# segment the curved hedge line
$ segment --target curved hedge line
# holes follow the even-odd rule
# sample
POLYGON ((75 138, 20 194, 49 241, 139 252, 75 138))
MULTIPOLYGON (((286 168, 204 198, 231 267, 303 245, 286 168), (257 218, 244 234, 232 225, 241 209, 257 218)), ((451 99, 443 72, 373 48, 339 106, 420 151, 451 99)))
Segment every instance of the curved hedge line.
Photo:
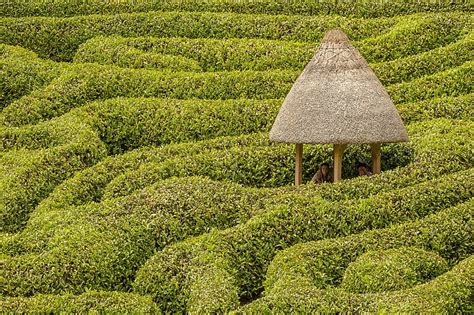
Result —
POLYGON ((415 15, 408 17, 400 17, 401 21, 388 32, 376 37, 369 38, 358 43, 357 47, 364 56, 368 62, 383 62, 405 57, 427 51, 447 44, 456 40, 464 34, 470 31, 469 26, 472 21, 471 14, 448 13, 446 14, 437 14, 429 16, 415 15))
POLYGON ((261 287, 266 269, 277 251, 303 241, 348 235, 370 229, 382 228, 395 223, 399 223, 419 218, 443 209, 445 204, 455 204, 468 200, 473 197, 474 172, 470 170, 444 176, 421 184, 377 195, 367 199, 332 203, 320 201, 305 207, 281 206, 254 217, 245 223, 223 231, 206 234, 196 238, 191 238, 166 248, 149 259, 137 273, 134 288, 137 293, 153 295, 155 301, 166 311, 183 311, 198 308, 207 312, 227 310, 236 306, 239 301, 234 299, 226 300, 216 305, 216 297, 221 296, 236 297, 233 293, 227 294, 229 288, 238 291, 240 297, 250 297, 256 294, 261 287), (213 277, 202 278, 206 271, 215 268, 227 274, 228 281, 212 281, 213 277), (191 296, 193 286, 207 285, 208 299, 201 300, 191 296), (190 301, 196 301, 197 305, 190 305, 190 301))
POLYGON ((428 120, 438 118, 445 118, 454 119, 471 120, 474 116, 474 106, 471 105, 474 103, 474 93, 470 93, 470 94, 453 97, 445 97, 435 98, 413 103, 403 103, 397 106, 400 115, 404 123, 411 123, 411 122, 428 120))
MULTIPOLYGON (((80 46, 74 57, 74 62, 94 62, 102 64, 114 64, 124 67, 154 67, 153 63, 141 63, 136 60, 148 60, 149 56, 167 54, 190 59, 198 63, 198 68, 204 71, 263 70, 277 69, 302 70, 319 46, 315 44, 255 39, 219 39, 159 38, 150 37, 126 38, 119 36, 99 36, 89 40, 80 46)), ((383 84, 394 84, 458 66, 469 60, 470 52, 473 48, 472 33, 451 44, 422 53, 388 62, 377 63, 371 65, 383 84)), ((366 55, 363 42, 355 43, 366 55)), ((158 64, 156 68, 160 69, 162 65, 158 64)))
MULTIPOLYGON (((293 181, 294 147, 290 145, 278 145, 270 147, 266 146, 255 148, 230 148, 224 151, 217 151, 172 159, 163 162, 143 164, 140 168, 126 172, 112 180, 105 190, 104 197, 113 197, 126 195, 135 190, 143 188, 157 181, 170 176, 187 176, 199 174, 217 180, 230 180, 247 186, 266 187, 284 186, 293 181)), ((340 198, 353 198, 369 191, 373 193, 386 188, 388 182, 394 188, 432 178, 450 170, 454 171, 464 169, 470 166, 473 160, 472 152, 466 151, 465 142, 472 134, 472 123, 441 120, 413 125, 415 132, 410 132, 415 150, 406 145, 386 146, 390 151, 384 151, 384 167, 409 166, 386 172, 370 181, 372 185, 367 185, 367 179, 357 179, 348 184, 322 185, 318 190, 325 196, 332 196, 336 200, 340 198), (442 141, 438 138, 441 134, 451 142, 442 141), (426 136, 425 132, 430 129, 434 132, 426 136), (446 127, 445 123, 453 123, 446 127)), ((305 146, 305 156, 303 168, 303 178, 310 179, 321 161, 331 161, 330 146, 305 146)), ((364 151, 364 146, 350 146, 343 160, 343 168, 345 177, 355 172, 354 164, 363 157, 367 158, 368 150, 364 151)))
MULTIPOLYGON (((89 65, 76 65, 54 80, 42 90, 38 90, 14 102, 3 110, 0 116, 0 123, 9 126, 17 126, 25 124, 31 124, 63 114, 72 108, 81 106, 90 101, 123 96, 135 97, 139 96, 150 97, 149 96, 185 99, 190 98, 225 99, 246 98, 263 99, 284 97, 298 75, 296 71, 282 71, 276 70, 259 72, 249 71, 235 72, 177 73, 173 74, 146 70, 126 69, 109 66, 89 65)), ((458 67, 437 74, 416 79, 412 81, 389 86, 387 90, 396 103, 422 100, 433 97, 462 95, 472 93, 472 86, 469 79, 473 63, 469 61, 458 67)))
POLYGON ((59 208, 70 205, 81 205, 90 202, 100 201, 103 197, 104 190, 107 184, 114 178, 127 171, 138 169, 141 165, 152 162, 157 163, 162 162, 170 158, 183 157, 216 150, 225 150, 234 147, 251 147, 267 145, 272 145, 269 140, 267 132, 258 134, 243 135, 235 137, 223 137, 190 143, 171 144, 153 148, 145 147, 116 156, 107 158, 93 166, 78 173, 73 177, 67 181, 61 183, 49 197, 42 202, 38 209, 59 208))
POLYGON ((65 294, 63 295, 37 295, 33 297, 5 297, 0 300, 0 308, 3 312, 14 313, 48 313, 52 314, 63 313, 127 313, 125 314, 145 313, 150 314, 158 312, 158 309, 150 297, 137 295, 132 293, 114 292, 99 292, 89 291, 80 295, 65 294))
MULTIPOLYGON (((338 288, 347 266, 368 251, 376 251, 394 249, 406 246, 412 246, 437 252, 453 265, 473 253, 472 209, 474 202, 472 197, 470 201, 429 216, 420 220, 397 225, 384 229, 369 231, 347 237, 302 243, 279 252, 269 266, 265 283, 265 296, 242 308, 243 312, 296 311, 324 310, 328 312, 344 312, 361 311, 378 312, 382 311, 395 312, 442 311, 446 312, 460 311, 465 307, 469 297, 472 280, 467 280, 459 266, 455 266, 451 271, 427 283, 401 291, 373 294, 358 294, 350 293, 338 288)), ((472 266, 465 271, 472 273, 472 266)))
POLYGON ((46 60, 39 59, 36 54, 23 48, 15 46, 11 46, 0 44, 0 111, 13 101, 29 93, 33 90, 41 87, 49 82, 55 77, 59 76, 60 68, 56 63, 46 60))
POLYGON ((431 75, 415 79, 409 82, 404 82, 388 86, 387 91, 390 95, 394 103, 419 102, 420 101, 438 97, 466 95, 473 93, 472 76, 474 61, 468 61, 461 66, 431 75))
POLYGON ((190 59, 198 65, 198 70, 209 71, 220 71, 251 70, 258 71, 276 69, 288 69, 301 70, 311 58, 318 46, 314 44, 308 44, 289 41, 254 39, 241 39, 235 38, 231 39, 185 38, 156 38, 152 37, 126 38, 118 36, 107 37, 99 36, 91 39, 80 46, 74 57, 74 62, 95 62, 101 64, 115 64, 121 66, 136 68, 135 63, 137 56, 146 56, 154 54, 166 54, 190 59))
POLYGON ((27 128, 10 129, 6 128, 0 129, 0 133, 2 137, 1 148, 6 150, 0 157, 0 217, 2 222, 1 231, 14 232, 24 226, 32 209, 60 183, 65 179, 72 176, 74 172, 93 165, 105 156, 105 148, 95 132, 86 124, 74 118, 60 120, 59 125, 55 120, 44 124, 27 128))
MULTIPOLYGON (((13 242, 15 246, 7 244, 1 245, 7 247, 6 249, 9 254, 15 254, 15 251, 11 247, 16 247, 17 253, 24 253, 27 260, 34 260, 33 257, 25 254, 29 252, 35 252, 45 250, 51 246, 48 244, 48 240, 51 236, 51 230, 47 231, 52 227, 58 227, 62 224, 53 223, 56 221, 50 218, 51 215, 56 216, 62 220, 66 220, 62 209, 63 209, 68 205, 78 205, 92 201, 103 199, 107 199, 109 196, 106 189, 107 183, 120 173, 125 171, 133 165, 134 168, 138 168, 140 164, 145 163, 151 160, 159 161, 164 159, 168 156, 172 156, 178 153, 184 156, 189 155, 191 151, 187 144, 167 146, 149 151, 144 150, 137 152, 133 152, 121 157, 114 159, 109 159, 107 163, 102 163, 91 169, 86 170, 72 179, 64 185, 60 185, 50 196, 48 199, 41 203, 41 204, 35 211, 29 221, 27 228, 13 242), (41 232, 44 228, 40 227, 46 227, 45 235, 41 232), (29 234, 32 230, 37 232, 29 234)), ((196 153, 202 154, 202 149, 204 148, 212 152, 212 146, 219 148, 232 147, 236 145, 244 146, 251 145, 257 145, 262 142, 268 142, 266 135, 264 134, 257 137, 254 136, 233 138, 227 138, 228 140, 224 141, 217 139, 210 141, 206 141, 189 146, 194 149, 196 153)), ((344 189, 350 188, 355 190, 356 192, 358 185, 354 185, 354 182, 360 182, 360 184, 369 187, 364 191, 358 192, 358 196, 365 194, 372 189, 376 189, 375 191, 380 192, 381 186, 385 186, 385 190, 389 190, 391 186, 387 184, 385 179, 381 178, 379 183, 375 185, 367 185, 367 180, 358 179, 344 184, 346 188, 340 185, 333 185, 331 196, 338 196, 333 192, 339 188, 344 194, 344 189)), ((87 206, 80 208, 73 207, 72 215, 68 217, 72 220, 76 223, 79 217, 77 209, 93 209, 93 206, 87 206)), ((102 234, 97 235, 97 232, 93 232, 95 228, 86 226, 89 227, 82 233, 86 233, 87 237, 98 237, 105 239, 107 238, 102 234), (87 231, 90 227, 91 231, 87 231)), ((329 155, 328 152, 324 153, 325 151, 320 152, 317 146, 315 146, 315 161, 321 160, 321 156, 318 154, 325 154, 329 155)), ((120 269, 123 274, 128 274, 130 273, 129 269, 138 268, 133 266, 128 269, 127 265, 123 264, 120 269)), ((284 199, 286 204, 291 200, 291 202, 296 204, 307 203, 304 198, 299 201, 291 198, 289 199, 284 199)), ((81 234, 76 237, 71 237, 71 241, 75 242, 80 239, 86 237, 81 234)), ((453 129, 452 132, 462 138, 463 137, 460 129, 453 129)), ((452 171, 456 169, 456 167, 451 160, 451 164, 446 163, 446 167, 450 167, 452 171)), ((443 152, 449 152, 453 154, 459 154, 452 147, 450 151, 443 148, 443 152)), ((71 255, 71 259, 78 259, 78 261, 84 258, 77 257, 78 254, 71 255)), ((315 191, 320 194, 324 191, 323 186, 315 191)), ((439 123, 446 128, 448 125, 445 120, 439 123)), ((291 169, 286 170, 288 176, 292 176, 292 166, 291 169)), ((110 266, 104 266, 99 264, 103 270, 109 270, 110 266)), ((130 239, 126 234, 119 237, 119 239, 130 239)), ((152 244, 153 241, 146 238, 141 234, 142 240, 147 239, 150 241, 146 244, 152 244)), ((248 168, 253 170, 257 167, 251 163, 248 168)), ((119 252, 111 244, 111 252, 119 252)), ((144 258, 136 258, 136 260, 130 259, 130 263, 138 261, 144 258)), ((98 246, 97 252, 100 250, 104 253, 103 247, 98 246)), ((419 128, 426 132, 426 126, 424 125, 419 128)), ((406 186, 413 182, 413 178, 412 180, 404 183, 406 186)), ((282 157, 286 159, 291 158, 292 154, 282 157)), ((94 261, 94 256, 90 257, 88 256, 85 258, 94 261)), ((422 176, 430 176, 428 172, 423 171, 424 175, 422 176)), ((153 245, 146 245, 146 248, 153 248, 153 245)), ((467 156, 461 159, 468 158, 467 162, 472 161, 467 156)), ((401 180, 404 179, 396 174, 395 176, 401 180)), ((308 195, 315 194, 314 189, 311 193, 311 190, 308 195)), ((91 240, 90 243, 94 244, 99 242, 91 240)), ((106 204, 110 205, 114 201, 108 201, 106 204)), ((259 163, 270 164, 264 161, 259 161, 259 163)), ((111 228, 109 223, 103 225, 111 228)), ((47 287, 50 285, 54 287, 51 283, 43 286, 47 287)), ((126 283, 131 280, 126 280, 120 279, 126 283)), ((110 208, 102 204, 100 207, 110 208)), ((431 156, 433 156, 433 152, 437 152, 432 149, 431 156)), ((62 253, 63 252, 57 248, 58 253, 62 253)), ((101 283, 97 285, 111 285, 101 283)), ((418 181, 423 177, 419 175, 418 181)), ((143 250, 144 254, 148 252, 147 250, 143 250)), ((228 206, 224 202, 222 206, 228 206)), ((92 264, 92 268, 98 265, 92 264)), ((29 264, 26 268, 32 268, 29 264)), ((112 262, 108 261, 110 264, 114 261, 111 257, 112 262)), ((313 170, 308 167, 309 172, 313 170)), ((58 277, 59 276, 55 275, 51 278, 58 277)), ((61 277, 67 277, 68 277, 62 274, 61 277)), ((437 129, 441 127, 435 125, 437 129)), ((289 149, 287 153, 292 153, 289 149)), ((36 281, 33 277, 31 281, 36 281)), ((89 272, 83 272, 87 275, 89 272)), ((13 287, 19 287, 18 284, 13 287)), ((26 285, 26 287, 31 287, 30 285, 26 285)), ((432 164, 431 160, 428 164, 432 164)), ((92 210, 90 211, 94 212, 97 210, 92 210)), ((113 238, 117 236, 109 236, 113 238)), ((72 251, 76 251, 75 247, 72 251)), ((434 137, 440 137, 435 135, 434 137)), ((394 153, 397 151, 391 151, 394 153)), ((215 164, 215 161, 211 163, 215 164)))
MULTIPOLYGON (((404 144, 382 146, 383 169, 389 169, 404 165, 413 159, 414 153, 418 162, 409 167, 384 172, 380 175, 369 178, 357 178, 331 185, 290 187, 284 189, 311 196, 318 195, 329 200, 337 200, 349 198, 362 198, 389 189, 394 189, 417 183, 423 180, 432 179, 446 172, 461 170, 472 165, 473 157, 470 150, 465 147, 466 140, 472 136, 472 127, 469 123, 443 119, 418 123, 409 126, 409 133, 415 148, 415 154, 412 147, 404 144), (451 140, 446 142, 443 137, 451 140)), ((59 208, 70 205, 79 205, 103 199, 106 188, 112 180, 122 174, 136 170, 146 164, 158 164, 168 159, 184 158, 199 154, 224 151, 231 149, 258 147, 278 147, 269 141, 267 133, 261 133, 234 137, 224 137, 192 143, 171 144, 156 148, 144 148, 114 157, 110 157, 88 169, 82 171, 60 185, 40 205, 38 209, 59 208)), ((323 155, 309 155, 305 146, 305 178, 309 180, 318 164, 326 158, 330 159, 330 147, 324 146, 320 149, 323 155)), ((344 160, 345 174, 350 174, 354 161, 369 158, 370 150, 360 145, 348 149, 344 160)), ((293 170, 292 165, 286 165, 290 177, 293 170)), ((291 182, 285 182, 280 185, 286 185, 291 182)))
POLYGON ((42 90, 35 91, 6 107, 0 115, 0 122, 7 126, 18 126, 26 124, 32 124, 64 114, 73 108, 81 106, 91 101, 122 96, 135 97, 160 97, 186 99, 190 98, 211 99, 235 99, 240 98, 259 99, 278 98, 287 93, 297 76, 295 72, 272 71, 258 72, 247 71, 239 72, 225 72, 191 73, 187 72, 169 73, 138 69, 127 69, 110 66, 88 65, 76 65, 54 80, 42 90))
POLYGON ((80 109, 79 115, 84 115, 83 121, 88 121, 97 132, 99 137, 107 146, 110 153, 114 154, 148 145, 159 145, 174 143, 196 141, 225 136, 235 136, 269 130, 283 100, 249 100, 245 99, 231 100, 181 100, 171 99, 141 98, 133 99, 119 98, 100 102, 92 103, 80 109))
POLYGON ((89 40, 80 46, 74 57, 74 63, 98 63, 104 65, 113 64, 121 67, 136 68, 150 68, 159 70, 201 72, 201 68, 196 60, 182 56, 178 56, 168 53, 146 52, 129 45, 124 41, 119 40, 120 37, 112 37, 98 36, 89 40))
POLYGON ((6 295, 31 295, 39 293, 84 292, 84 282, 89 289, 102 290, 129 290, 136 271, 153 253, 167 245, 190 236, 208 232, 214 228, 225 228, 244 222, 263 209, 266 202, 273 199, 275 192, 244 188, 236 184, 216 182, 205 178, 191 178, 171 179, 156 184, 130 196, 77 207, 71 206, 34 213, 28 224, 15 241, 25 251, 13 253, 1 263, 4 280, 0 294, 6 295), (31 249, 42 247, 41 251, 31 249))
MULTIPOLYGON (((36 207, 27 224, 34 224, 35 218, 46 212, 58 211, 71 206, 79 206, 94 202, 100 202, 106 186, 112 179, 128 170, 137 168, 141 165, 153 161, 163 161, 171 157, 184 156, 218 149, 225 149, 231 147, 243 147, 263 145, 269 145, 268 135, 256 134, 233 137, 225 137, 192 143, 186 143, 167 145, 160 147, 138 149, 119 156, 106 158, 92 166, 74 174, 71 178, 65 180, 61 183, 36 207)), ((11 255, 27 252, 38 252, 44 249, 46 245, 37 234, 22 233, 4 237, 0 245, 0 253, 11 255)))
POLYGON ((94 14, 112 14, 130 12, 157 11, 200 11, 221 12, 279 14, 291 14, 312 15, 335 14, 347 16, 373 17, 406 14, 417 12, 472 11, 472 7, 468 1, 439 1, 435 2, 427 1, 393 1, 387 2, 371 1, 359 2, 355 5, 349 2, 313 1, 301 1, 289 3, 283 0, 275 1, 266 0, 255 2, 251 1, 219 0, 195 1, 179 1, 175 0, 158 2, 148 1, 137 1, 103 2, 96 0, 85 3, 79 0, 69 1, 62 0, 58 1, 49 0, 24 2, 20 0, 10 0, 9 5, 1 8, 0 16, 10 16, 14 17, 29 16, 68 16, 94 14))
POLYGON ((444 70, 462 65, 463 63, 471 60, 471 53, 474 48, 474 40, 473 31, 459 40, 448 45, 425 52, 403 58, 396 59, 392 61, 371 64, 372 68, 381 82, 384 84, 392 84, 415 79, 427 75, 431 75, 444 70))
POLYGON ((432 251, 428 251, 414 247, 402 247, 396 249, 378 250, 366 252, 350 263, 344 273, 340 286, 343 290, 355 293, 374 293, 388 291, 403 290, 428 281, 448 271, 449 267, 446 261, 436 253, 432 251))
MULTIPOLYGON (((126 37, 152 36, 157 37, 214 38, 218 39, 231 38, 255 38, 279 40, 290 40, 304 42, 318 42, 329 28, 341 28, 353 41, 384 34, 397 23, 404 24, 403 20, 399 18, 360 19, 337 16, 320 16, 308 17, 279 15, 275 16, 250 14, 246 15, 229 13, 157 12, 126 14, 108 16, 104 15, 84 16, 68 18, 55 18, 33 17, 15 19, 11 18, 0 19, 0 35, 6 44, 19 45, 34 51, 44 58, 51 58, 58 61, 70 61, 81 44, 96 36, 115 35, 126 37)), ((430 29, 425 29, 425 34, 418 40, 434 48, 445 44, 464 28, 469 15, 465 13, 424 13, 406 17, 412 20, 435 19, 440 25, 432 24, 430 29), (436 34, 441 37, 437 40, 429 34, 436 34)), ((395 52, 401 45, 404 49, 405 53, 410 50, 408 37, 413 40, 419 36, 415 29, 407 30, 401 28, 405 37, 397 36, 397 31, 392 32, 387 43, 395 52)), ((365 46, 367 51, 378 55, 369 42, 365 46)), ((375 41, 387 49, 386 45, 375 37, 375 41)))

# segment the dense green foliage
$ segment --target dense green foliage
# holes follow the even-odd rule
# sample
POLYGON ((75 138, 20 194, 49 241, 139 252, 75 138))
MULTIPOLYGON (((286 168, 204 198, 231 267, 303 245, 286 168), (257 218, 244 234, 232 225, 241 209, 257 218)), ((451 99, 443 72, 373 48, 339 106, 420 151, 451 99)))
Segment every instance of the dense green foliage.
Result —
MULTIPOLYGON (((179 309, 187 305, 188 311, 196 306, 189 305, 193 300, 205 307, 207 303, 215 306, 211 292, 220 295, 225 289, 235 291, 241 296, 248 296, 257 293, 262 284, 262 280, 270 258, 279 250, 301 241, 327 238, 360 232, 366 229, 382 228, 392 224, 414 219, 443 209, 445 204, 455 204, 472 198, 473 171, 464 172, 439 178, 413 187, 409 187, 360 200, 352 200, 336 203, 330 203, 320 200, 297 202, 292 206, 285 205, 266 212, 262 215, 254 217, 244 224, 220 232, 210 233, 194 239, 189 239, 166 248, 154 256, 138 271, 134 288, 140 293, 153 294, 156 301, 173 309, 179 309), (205 283, 209 293, 207 300, 197 299, 191 295, 195 285, 201 286, 205 283), (218 269, 228 278, 219 287, 220 277, 217 282, 212 281, 214 273, 207 276, 201 273, 209 269, 218 269), (177 272, 181 276, 176 278, 177 272)), ((238 300, 230 299, 224 301, 213 310, 229 309, 237 305, 238 300)), ((229 293, 230 298, 236 296, 229 293)))
POLYGON ((0 302, 0 307, 4 312, 23 313, 84 313, 88 312, 99 313, 130 313, 134 314, 139 313, 155 313, 159 310, 149 297, 145 297, 133 294, 117 292, 96 292, 91 291, 77 296, 69 294, 59 296, 57 295, 37 295, 31 298, 19 297, 9 297, 0 302))
POLYGON ((435 253, 415 248, 400 248, 381 251, 370 251, 365 253, 349 264, 343 276, 341 283, 341 288, 347 291, 357 293, 374 293, 386 291, 394 291, 409 288, 438 276, 446 272, 449 268, 445 260, 435 253))
MULTIPOLYGON (((472 281, 468 274, 472 272, 473 228, 473 217, 472 208, 473 204, 472 200, 465 203, 429 216, 419 221, 410 222, 384 229, 364 232, 346 237, 299 244, 278 253, 268 270, 265 286, 268 295, 243 309, 248 312, 278 311, 285 310, 300 311, 323 310, 327 312, 351 312, 362 308, 369 311, 447 312, 452 312, 467 309, 472 281), (451 271, 436 279, 404 290, 374 294, 355 294, 338 287, 349 264, 363 256, 368 251, 391 250, 405 246, 412 246, 436 252, 451 263, 467 258, 465 261, 451 271), (457 229, 461 225, 464 229, 457 229)), ((411 260, 417 260, 423 256, 415 256, 411 260)), ((424 264, 429 264, 430 260, 422 260, 424 264)))
POLYGON ((249 313, 459 313, 472 311, 473 281, 474 112, 472 82, 473 55, 472 4, 466 1, 325 1, 215 0, 117 1, 13 0, 0 9, 0 311, 43 313, 221 313, 232 311, 249 313), (349 145, 343 157, 343 181, 315 186, 310 180, 321 162, 333 163, 331 145, 304 145, 303 185, 294 187, 294 145, 271 143, 268 132, 288 91, 317 48, 324 33, 331 28, 343 29, 367 61, 391 96, 407 128, 410 142, 382 145, 382 174, 358 178, 355 164, 372 160, 369 145, 349 145))
POLYGON ((163 11, 174 11, 179 10, 248 13, 315 15, 333 13, 344 15, 369 17, 380 16, 389 16, 424 11, 431 11, 436 12, 461 10, 472 11, 468 1, 439 1, 435 2, 425 1, 403 1, 399 0, 387 2, 371 1, 358 2, 355 6, 352 2, 312 1, 303 0, 290 3, 282 0, 264 0, 256 2, 252 1, 217 0, 195 1, 197 0, 182 1, 174 0, 157 2, 144 0, 134 1, 129 0, 112 2, 105 2, 94 0, 84 3, 78 0, 69 1, 63 0, 56 1, 50 0, 24 2, 20 0, 10 0, 9 5, 2 8, 0 16, 28 16, 32 15, 49 16, 65 16, 102 13, 106 14, 126 12, 137 12, 158 10, 163 11))

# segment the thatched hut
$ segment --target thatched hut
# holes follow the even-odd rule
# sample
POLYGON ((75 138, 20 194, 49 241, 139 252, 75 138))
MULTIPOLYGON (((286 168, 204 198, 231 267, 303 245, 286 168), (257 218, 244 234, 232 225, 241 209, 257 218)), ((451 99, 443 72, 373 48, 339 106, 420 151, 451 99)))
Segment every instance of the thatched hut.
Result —
POLYGON ((374 173, 380 173, 380 143, 408 141, 408 135, 401 119, 389 95, 364 58, 350 42, 346 34, 339 30, 332 30, 325 35, 317 51, 298 78, 286 97, 270 132, 270 140, 280 142, 296 144, 296 165, 295 182, 298 186, 302 181, 302 151, 304 143, 334 144, 334 181, 341 180, 342 160, 343 152, 348 144, 371 144, 372 150, 372 167, 374 173))

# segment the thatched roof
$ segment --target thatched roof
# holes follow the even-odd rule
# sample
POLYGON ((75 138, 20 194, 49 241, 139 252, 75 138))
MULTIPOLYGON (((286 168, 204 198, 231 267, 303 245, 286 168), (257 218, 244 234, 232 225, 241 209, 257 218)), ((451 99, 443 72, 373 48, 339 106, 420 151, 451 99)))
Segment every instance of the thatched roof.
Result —
POLYGON ((408 141, 408 135, 401 119, 389 95, 368 64, 356 48, 352 46, 347 36, 341 30, 332 30, 325 35, 318 50, 297 79, 290 91, 286 97, 270 132, 271 141, 294 143, 331 143, 338 144, 361 143, 376 143, 408 141))

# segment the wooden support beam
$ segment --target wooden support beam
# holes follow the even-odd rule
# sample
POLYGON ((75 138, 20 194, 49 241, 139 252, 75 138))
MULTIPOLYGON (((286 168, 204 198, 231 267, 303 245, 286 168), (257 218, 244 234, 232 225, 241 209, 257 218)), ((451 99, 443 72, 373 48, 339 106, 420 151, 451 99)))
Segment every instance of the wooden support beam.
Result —
POLYGON ((302 184, 302 162, 303 148, 303 144, 296 144, 296 150, 295 169, 295 185, 297 186, 302 184))
POLYGON ((342 176, 342 160, 344 151, 347 146, 346 144, 334 144, 333 156, 334 166, 334 182, 341 180, 342 176))
POLYGON ((373 143, 372 145, 371 143, 372 162, 372 170, 373 174, 380 174, 381 170, 381 145, 378 143, 373 143))

